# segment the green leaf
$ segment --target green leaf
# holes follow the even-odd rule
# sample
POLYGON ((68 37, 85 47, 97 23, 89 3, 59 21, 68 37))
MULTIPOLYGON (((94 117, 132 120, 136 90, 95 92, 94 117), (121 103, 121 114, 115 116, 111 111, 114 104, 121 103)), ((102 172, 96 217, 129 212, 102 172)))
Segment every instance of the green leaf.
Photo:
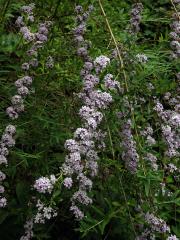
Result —
POLYGON ((1 225, 8 216, 9 214, 7 211, 1 210, 0 213, 0 223, 1 225))
POLYGON ((21 205, 23 205, 27 202, 28 198, 29 193, 28 195, 28 193, 29 185, 24 184, 26 183, 20 182, 16 185, 16 193, 18 200, 19 201, 21 205))
POLYGON ((149 180, 145 182, 145 193, 147 197, 149 196, 150 184, 150 179, 147 179, 149 180))

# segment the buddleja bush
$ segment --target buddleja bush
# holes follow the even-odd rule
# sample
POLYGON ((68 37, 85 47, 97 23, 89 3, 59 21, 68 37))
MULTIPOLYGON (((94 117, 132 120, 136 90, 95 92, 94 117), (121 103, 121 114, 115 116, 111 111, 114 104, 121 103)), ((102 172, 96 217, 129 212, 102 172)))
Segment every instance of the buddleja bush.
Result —
POLYGON ((180 69, 179 63, 180 49, 180 1, 172 0, 151 2, 147 0, 141 2, 121 1, 90 1, 84 2, 56 1, 30 2, 2 1, 1 50, 1 76, 0 89, 1 103, 0 178, 0 218, 2 239, 134 239, 138 240, 149 239, 160 239, 173 240, 179 238, 179 155, 180 137, 179 133, 180 117, 179 109, 180 104, 179 93, 180 69))

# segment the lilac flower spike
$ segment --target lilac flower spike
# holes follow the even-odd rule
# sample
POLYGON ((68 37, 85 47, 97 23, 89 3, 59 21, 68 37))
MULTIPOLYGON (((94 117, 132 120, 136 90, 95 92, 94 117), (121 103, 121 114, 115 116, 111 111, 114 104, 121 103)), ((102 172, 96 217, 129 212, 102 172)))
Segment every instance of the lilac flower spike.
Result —
POLYGON ((121 135, 122 139, 122 145, 123 149, 122 158, 125 163, 125 165, 127 169, 131 174, 135 174, 137 170, 139 160, 139 156, 136 149, 136 143, 133 138, 133 136, 131 130, 132 124, 130 119, 128 119, 127 122, 124 123, 122 127, 121 135))
MULTIPOLYGON (((86 206, 92 203, 92 199, 88 196, 88 192, 92 189, 92 182, 91 178, 97 175, 98 169, 97 161, 99 160, 97 149, 105 145, 103 139, 105 134, 98 128, 103 119, 102 109, 107 109, 113 100, 111 94, 97 89, 100 79, 100 75, 103 71, 110 63, 110 59, 106 56, 102 55, 93 60, 88 54, 89 43, 83 39, 86 28, 86 21, 93 8, 90 6, 87 12, 84 12, 82 6, 77 6, 75 10, 77 14, 76 20, 77 26, 74 30, 74 38, 77 45, 77 54, 84 61, 84 65, 81 71, 81 75, 83 82, 82 91, 78 94, 83 104, 79 111, 79 114, 82 120, 82 126, 74 131, 74 138, 66 140, 65 144, 65 148, 67 151, 65 162, 62 167, 62 171, 66 177, 63 183, 66 188, 70 189, 74 184, 74 180, 79 183, 79 189, 73 195, 71 199, 71 205, 70 209, 78 220, 82 219, 84 217, 84 213, 80 210, 79 205, 84 205, 86 206), (91 73, 94 70, 96 74, 91 73)), ((118 87, 118 82, 113 80, 113 76, 109 73, 104 80, 107 90, 118 87)))
MULTIPOLYGON (((170 26, 172 31, 170 33, 170 37, 172 40, 171 39, 170 45, 172 49, 172 53, 171 55, 173 59, 178 59, 180 56, 180 24, 179 13, 174 12, 172 16, 173 20, 172 24, 170 26)), ((176 0, 173 1, 176 6, 177 3, 177 5, 179 4, 178 0, 174 1, 176 0)))
POLYGON ((28 219, 24 225, 25 233, 23 236, 21 236, 20 240, 30 240, 33 236, 34 235, 33 232, 33 227, 34 223, 33 222, 33 217, 32 219, 28 219))
MULTIPOLYGON (((22 35, 24 40, 32 45, 28 52, 28 56, 37 55, 38 49, 42 47, 44 42, 47 41, 48 26, 49 27, 51 22, 46 22, 39 25, 38 33, 32 33, 30 27, 25 25, 26 19, 30 22, 34 22, 33 10, 35 7, 34 3, 20 8, 24 16, 19 16, 16 21, 16 25, 20 28, 20 32, 22 35), (37 34, 41 34, 41 38, 36 39, 37 34)), ((20 113, 24 111, 24 101, 27 96, 30 92, 30 88, 33 80, 31 76, 28 74, 32 66, 33 67, 37 67, 38 63, 37 59, 33 58, 28 61, 29 62, 24 62, 21 66, 21 68, 24 72, 24 76, 15 82, 15 87, 17 88, 17 92, 11 99, 11 104, 6 110, 7 115, 9 116, 10 120, 14 120, 19 119, 20 113)), ((1 138, 0 143, 0 165, 8 166, 7 157, 9 153, 9 149, 15 145, 15 138, 16 128, 14 125, 8 124, 1 138)), ((1 196, 4 192, 4 188, 1 184, 0 187, 0 207, 5 207, 7 203, 6 198, 1 196)), ((0 171, 0 184, 5 180, 6 176, 3 172, 0 171)))
POLYGON ((136 240, 154 239, 156 233, 163 234, 168 234, 165 236, 170 235, 165 239, 168 240, 180 240, 174 235, 170 234, 170 229, 166 222, 162 219, 156 216, 152 213, 146 212, 148 213, 144 214, 145 221, 148 225, 148 226, 143 232, 140 236, 136 237, 136 240))
POLYGON ((143 8, 143 7, 142 3, 136 3, 132 5, 131 15, 130 24, 130 33, 132 34, 136 34, 140 31, 140 27, 139 27, 141 19, 141 15, 143 8))
POLYGON ((164 110, 164 109, 163 105, 158 101, 160 100, 156 100, 155 103, 156 104, 154 108, 162 122, 161 127, 163 137, 168 147, 167 151, 164 153, 170 158, 177 157, 179 156, 180 140, 178 131, 179 125, 179 114, 175 111, 168 110, 164 110))

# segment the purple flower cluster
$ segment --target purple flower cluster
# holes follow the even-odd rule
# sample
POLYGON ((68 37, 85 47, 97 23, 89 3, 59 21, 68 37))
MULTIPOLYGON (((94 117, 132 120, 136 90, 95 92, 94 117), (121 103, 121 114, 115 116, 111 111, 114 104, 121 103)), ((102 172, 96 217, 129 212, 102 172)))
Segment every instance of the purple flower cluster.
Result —
MULTIPOLYGON (((145 142, 147 146, 148 147, 152 147, 155 143, 156 145, 156 140, 152 137, 153 133, 153 130, 151 126, 149 126, 151 125, 147 126, 144 130, 140 132, 141 135, 146 138, 145 142)), ((157 171, 158 169, 157 161, 157 157, 153 154, 149 152, 144 156, 144 159, 148 161, 150 164, 153 170, 157 171)))
POLYGON ((127 120, 127 121, 123 123, 121 133, 120 132, 122 142, 121 144, 123 149, 122 156, 122 158, 125 163, 125 165, 129 172, 132 174, 136 173, 138 165, 139 157, 139 156, 136 149, 136 143, 133 137, 131 129, 132 127, 132 123, 130 119, 127 120))
POLYGON ((30 240, 33 236, 34 235, 33 232, 33 224, 34 226, 33 222, 33 218, 29 219, 28 219, 24 225, 25 233, 23 236, 21 236, 20 240, 30 240))
POLYGON ((30 4, 26 6, 21 7, 21 11, 26 14, 27 14, 28 18, 32 18, 30 17, 33 16, 33 9, 35 8, 35 4, 33 3, 30 4))
MULTIPOLYGON (((27 26, 26 26, 23 18, 25 17, 26 20, 30 20, 31 23, 32 18, 34 22, 33 12, 34 4, 30 4, 30 5, 22 7, 22 11, 26 14, 25 15, 24 17, 20 16, 16 21, 17 26, 20 27, 20 33, 23 35, 23 39, 27 42, 32 44, 30 48, 27 52, 27 55, 31 57, 32 56, 37 57, 38 49, 43 47, 43 44, 48 40, 47 36, 49 31, 48 28, 51 26, 52 22, 48 21, 39 24, 38 31, 34 33, 35 32, 31 32, 31 29, 27 26)), ((36 58, 30 60, 29 63, 24 63, 22 64, 22 68, 23 70, 28 71, 30 67, 30 66, 35 67, 39 66, 38 65, 38 61, 36 58)))
MULTIPOLYGON (((25 37, 27 41, 32 41, 34 37, 33 34, 30 33, 25 25, 24 20, 24 16, 19 16, 16 21, 16 25, 19 27, 24 27, 21 30, 21 32, 25 34, 26 33, 27 35, 25 37)), ((33 3, 26 6, 24 6, 21 8, 21 12, 26 15, 25 16, 26 20, 30 22, 34 22, 34 18, 33 9, 35 8, 35 4, 33 3)))
POLYGON ((47 68, 53 68, 54 66, 54 61, 52 57, 50 56, 48 56, 46 62, 46 64, 45 64, 47 68))
MULTIPOLYGON (((16 132, 16 127, 13 125, 8 125, 5 130, 1 138, 0 143, 0 165, 3 164, 6 166, 8 165, 7 158, 7 157, 9 153, 9 148, 14 146, 15 145, 15 141, 14 136, 16 132)), ((0 208, 3 207, 5 207, 7 205, 7 201, 6 198, 1 196, 1 194, 3 194, 5 190, 3 186, 1 185, 4 180, 6 179, 6 175, 1 171, 0 172, 0 208)))
POLYGON ((176 235, 171 235, 169 236, 168 237, 166 240, 179 240, 179 237, 178 239, 176 235))
POLYGON ((105 74, 104 80, 104 84, 106 89, 109 90, 117 90, 121 93, 123 93, 124 90, 120 87, 120 83, 119 82, 114 80, 113 77, 113 75, 111 74, 107 74, 106 76, 105 74))
POLYGON ((163 105, 158 101, 160 100, 156 100, 154 109, 157 113, 162 122, 161 127, 163 136, 166 143, 168 147, 168 149, 165 154, 170 158, 179 156, 179 152, 178 150, 180 146, 180 137, 178 131, 180 124, 180 114, 174 111, 170 110, 164 110, 164 109, 163 105))
POLYGON ((151 232, 147 227, 142 233, 141 235, 136 237, 135 240, 144 240, 151 239, 155 239, 155 235, 151 233, 151 232))
POLYGON ((53 208, 51 206, 47 206, 39 200, 38 201, 36 205, 38 211, 37 212, 37 213, 34 218, 34 223, 45 223, 46 218, 48 220, 52 218, 57 216, 57 211, 53 208))
POLYGON ((107 66, 110 62, 110 59, 108 57, 104 56, 100 56, 98 57, 94 60, 94 64, 95 68, 97 74, 103 71, 103 69, 107 67, 107 66))
POLYGON ((169 173, 180 172, 180 169, 176 167, 173 163, 169 163, 165 168, 169 173))
POLYGON ((34 34, 32 33, 31 32, 27 26, 26 27, 25 20, 27 20, 29 22, 34 22, 34 18, 33 9, 35 8, 35 4, 31 3, 33 4, 26 5, 28 6, 23 6, 21 9, 22 13, 26 16, 19 16, 16 21, 16 25, 20 28, 20 32, 23 34, 23 38, 28 42, 30 42, 34 40, 35 38, 34 34))
POLYGON ((157 161, 157 157, 153 154, 151 153, 147 153, 144 158, 145 160, 149 161, 151 166, 153 169, 153 170, 157 171, 158 169, 157 161))
POLYGON ((155 232, 164 233, 168 233, 170 232, 170 228, 167 225, 165 221, 160 218, 156 217, 155 215, 151 213, 151 215, 149 212, 145 214, 145 221, 148 223, 151 230, 151 231, 155 232))
POLYGON ((156 140, 152 137, 153 133, 153 130, 151 126, 147 126, 142 132, 141 130, 141 135, 145 137, 146 137, 146 142, 148 146, 154 146, 152 145, 156 144, 156 140))
POLYGON ((137 53, 136 58, 139 63, 145 63, 143 64, 147 63, 148 59, 148 57, 144 54, 138 54, 137 53))
POLYGON ((146 214, 142 214, 144 215, 145 221, 148 225, 147 227, 140 236, 136 237, 136 240, 142 240, 151 239, 155 239, 155 233, 164 234, 166 234, 169 235, 165 240, 180 240, 175 236, 177 235, 170 235, 170 229, 169 227, 164 220, 155 216, 154 214, 147 212, 146 214))
POLYGON ((33 187, 40 193, 51 193, 54 187, 54 183, 55 184, 57 179, 56 178, 54 175, 50 175, 50 178, 45 177, 41 177, 35 181, 35 183, 33 187))
MULTIPOLYGON (((32 47, 27 51, 28 56, 32 56, 32 55, 36 56, 37 54, 37 50, 40 48, 42 48, 44 43, 48 40, 47 35, 48 37, 48 32, 49 32, 48 28, 51 26, 52 22, 48 21, 43 22, 45 23, 40 23, 38 29, 38 31, 34 33, 32 32, 31 31, 29 27, 25 25, 25 24, 23 21, 23 17, 18 17, 17 21, 16 22, 17 26, 21 27, 20 28, 20 32, 23 36, 23 38, 26 42, 31 43, 32 43, 32 47), (20 20, 21 18, 21 22, 20 20)), ((26 64, 24 64, 25 71, 28 67, 28 65, 26 64)), ((29 16, 26 16, 26 20, 28 17, 29 16)), ((27 5, 26 7, 28 7, 27 5)))
MULTIPOLYGON (((180 90, 178 86, 176 90, 176 95, 172 95, 170 92, 166 92, 164 96, 164 99, 168 105, 170 105, 173 109, 174 107, 174 111, 178 113, 180 113, 180 98, 179 94, 180 90)), ((179 81, 180 79, 176 79, 179 81)), ((178 73, 177 76, 179 75, 178 73)), ((178 84, 179 86, 179 83, 178 84)))
MULTIPOLYGON (((173 51, 172 54, 172 58, 174 59, 178 59, 180 56, 180 22, 179 13, 176 12, 172 15, 173 19, 173 24, 172 22, 171 27, 172 31, 170 33, 170 37, 172 40, 170 44, 171 47, 173 51)), ((174 1, 174 4, 179 4, 178 1, 174 1)))
MULTIPOLYGON (((51 206, 48 206, 39 199, 38 198, 36 205, 37 211, 35 215, 29 220, 28 220, 24 226, 25 230, 25 234, 19 239, 22 240, 30 240, 33 236, 33 227, 34 223, 39 223, 44 224, 45 222, 45 221, 57 216, 57 212, 56 209, 51 206)), ((55 176, 54 175, 50 175, 50 177, 41 177, 34 182, 33 188, 37 190, 40 193, 44 193, 42 194, 48 193, 50 194, 53 190, 55 184, 57 180, 55 176)))
POLYGON ((140 27, 139 27, 141 19, 141 15, 143 8, 143 7, 142 3, 136 3, 132 5, 131 15, 130 24, 130 32, 131 34, 135 34, 139 32, 140 31, 140 27))

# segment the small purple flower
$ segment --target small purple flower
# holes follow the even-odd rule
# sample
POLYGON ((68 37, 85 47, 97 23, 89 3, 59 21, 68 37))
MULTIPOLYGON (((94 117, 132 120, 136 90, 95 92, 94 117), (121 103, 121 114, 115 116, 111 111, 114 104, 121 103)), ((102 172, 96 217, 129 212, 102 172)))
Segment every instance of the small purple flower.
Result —
POLYGON ((4 147, 6 146, 1 145, 0 147, 0 151, 1 159, 0 161, 5 161, 5 165, 7 161, 8 160, 3 158, 4 156, 8 156, 9 155, 9 151, 8 148, 4 147))
POLYGON ((33 13, 34 12, 32 12, 35 7, 35 4, 33 3, 26 6, 22 6, 21 8, 21 11, 29 15, 33 13))
POLYGON ((25 96, 29 94, 29 89, 27 87, 23 86, 17 89, 18 94, 19 94, 24 97, 25 96))
POLYGON ((4 181, 6 179, 6 175, 1 171, 0 172, 0 181, 4 181))
POLYGON ((7 165, 7 160, 5 156, 4 155, 0 155, 0 166, 2 164, 7 165))
POLYGON ((5 190, 3 186, 1 184, 0 186, 0 194, 4 193, 5 190))
POLYGON ((56 178, 55 181, 46 177, 40 177, 40 178, 36 180, 34 186, 33 186, 38 192, 43 193, 47 193, 45 192, 51 193, 53 189, 54 185, 56 181, 56 178))
POLYGON ((46 62, 46 67, 49 68, 53 68, 54 66, 54 61, 52 57, 50 56, 48 56, 46 62))
POLYGON ((152 145, 156 144, 156 141, 152 136, 148 135, 146 139, 146 142, 148 146, 152 146, 152 145))
POLYGON ((35 40, 35 36, 34 33, 32 33, 28 31, 24 33, 23 36, 24 40, 28 42, 33 42, 31 41, 35 40))
POLYGON ((75 152, 79 151, 80 148, 79 147, 78 141, 77 143, 74 139, 68 139, 67 141, 66 139, 65 145, 65 149, 66 149, 71 152, 75 152))
POLYGON ((48 34, 48 29, 44 24, 40 24, 38 31, 39 34, 42 34, 47 36, 48 34))
POLYGON ((177 235, 172 235, 172 234, 165 240, 178 240, 180 239, 175 236, 177 235))
POLYGON ((17 79, 19 80, 15 81, 15 86, 19 88, 23 86, 23 82, 22 79, 17 79))
POLYGON ((37 40, 39 40, 41 42, 46 42, 48 40, 46 35, 38 33, 35 34, 37 40))
POLYGON ((105 87, 108 89, 118 89, 116 88, 120 89, 120 85, 119 82, 113 80, 113 75, 111 74, 107 74, 104 78, 105 87))
POLYGON ((23 100, 21 96, 19 95, 14 95, 11 100, 11 103, 14 105, 22 104, 23 102, 23 100))
POLYGON ((18 113, 24 112, 25 109, 24 104, 22 104, 14 106, 14 110, 18 113))
POLYGON ((19 16, 16 21, 15 24, 19 27, 21 27, 25 25, 25 24, 23 20, 23 16, 19 16))
POLYGON ((89 62, 85 62, 84 65, 84 69, 88 70, 89 71, 90 71, 94 68, 93 63, 89 62))
POLYGON ((77 51, 77 55, 82 57, 86 57, 87 55, 87 49, 83 47, 79 48, 77 51))
POLYGON ((38 50, 34 47, 33 47, 26 52, 28 56, 37 56, 37 51, 35 50, 38 50))
POLYGON ((30 63, 23 63, 21 67, 23 70, 28 71, 30 67, 29 64, 30 63))
POLYGON ((75 42, 80 43, 82 43, 84 40, 83 36, 79 35, 75 36, 75 42))
POLYGON ((169 163, 166 167, 166 171, 167 170, 171 173, 173 173, 177 171, 178 169, 173 163, 169 163))
POLYGON ((32 58, 29 62, 29 66, 30 65, 33 67, 37 67, 38 65, 38 61, 35 57, 33 60, 32 58))
POLYGON ((14 135, 16 132, 16 127, 13 125, 8 125, 5 130, 5 133, 12 135, 14 135))
POLYGON ((7 200, 4 196, 3 198, 0 198, 0 208, 4 208, 7 204, 7 200))
POLYGON ((98 72, 100 71, 100 72, 105 68, 106 68, 109 63, 110 63, 110 59, 107 57, 102 55, 98 57, 97 57, 94 62, 94 65, 97 73, 98 72))
POLYGON ((74 35, 76 36, 83 35, 86 29, 86 28, 85 24, 79 24, 81 25, 77 25, 79 26, 75 28, 74 31, 74 35))
POLYGON ((81 5, 77 5, 75 8, 75 12, 78 14, 82 13, 83 11, 83 7, 81 5))
POLYGON ((141 15, 143 8, 143 7, 142 3, 136 3, 132 5, 131 15, 130 24, 130 32, 131 34, 135 34, 139 32, 140 31, 140 27, 139 27, 141 19, 141 15))
POLYGON ((12 106, 11 106, 7 108, 6 111, 7 115, 12 119, 13 119, 13 120, 18 118, 19 116, 17 112, 16 112, 12 106))
POLYGON ((153 215, 155 214, 151 214, 148 212, 147 214, 146 212, 145 219, 146 221, 149 225, 152 230, 156 232, 163 233, 170 232, 170 228, 167 225, 165 221, 161 219, 156 217, 156 216, 153 215))
POLYGON ((1 140, 3 144, 9 147, 13 147, 15 145, 15 141, 12 136, 12 135, 6 133, 5 132, 2 136, 1 140))
POLYGON ((147 153, 144 159, 150 162, 151 165, 154 170, 157 171, 158 169, 157 161, 157 157, 154 155, 150 153, 147 153))
POLYGON ((71 188, 73 183, 72 178, 68 177, 66 177, 63 182, 64 186, 69 189, 71 188))
MULTIPOLYGON (((32 77, 28 76, 24 76, 24 77, 20 79, 22 81, 25 86, 30 86, 32 83, 32 77)), ((21 85, 20 87, 22 87, 21 85)), ((18 86, 17 85, 17 87, 18 87, 18 86)))
POLYGON ((20 28, 20 32, 23 34, 27 33, 28 31, 29 33, 29 30, 27 26, 24 26, 20 28))
POLYGON ((139 63, 145 63, 143 64, 147 63, 148 59, 148 57, 144 54, 138 54, 137 53, 136 58, 139 63))
POLYGON ((76 206, 74 205, 70 207, 70 211, 72 211, 75 216, 76 219, 78 220, 82 220, 84 217, 84 213, 76 206))
POLYGON ((32 15, 28 15, 27 18, 27 20, 31 21, 29 22, 34 22, 34 16, 32 15))
POLYGON ((28 219, 25 224, 24 226, 25 232, 25 234, 19 239, 22 240, 30 240, 33 236, 34 235, 33 232, 33 226, 34 224, 33 223, 34 219, 32 218, 30 219, 28 219))
POLYGON ((78 191, 74 193, 71 200, 74 202, 74 201, 78 201, 80 203, 84 205, 88 205, 92 203, 92 199, 88 197, 86 191, 80 190, 78 190, 78 191))

